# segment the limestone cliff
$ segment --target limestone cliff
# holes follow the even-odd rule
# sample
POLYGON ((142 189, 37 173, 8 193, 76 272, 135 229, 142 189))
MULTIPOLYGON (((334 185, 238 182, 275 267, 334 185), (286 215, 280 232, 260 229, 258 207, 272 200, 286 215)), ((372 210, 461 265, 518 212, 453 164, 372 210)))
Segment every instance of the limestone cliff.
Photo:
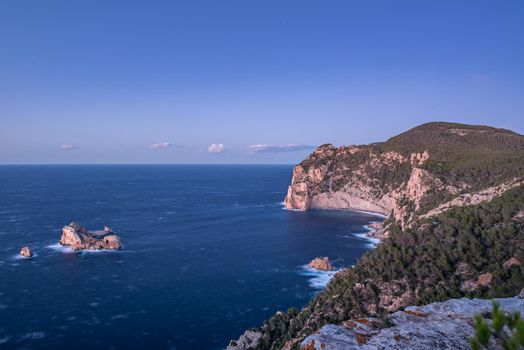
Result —
POLYGON ((286 208, 304 210, 316 208, 331 209, 349 209, 375 212, 388 216, 386 226, 394 222, 404 229, 421 216, 435 215, 451 208, 493 199, 509 189, 520 185, 522 181, 524 154, 524 137, 506 130, 449 123, 430 123, 418 127, 385 142, 361 146, 342 146, 337 148, 330 144, 322 145, 294 168, 291 183, 284 201, 286 208), (494 168, 502 159, 506 162, 503 169, 494 168))

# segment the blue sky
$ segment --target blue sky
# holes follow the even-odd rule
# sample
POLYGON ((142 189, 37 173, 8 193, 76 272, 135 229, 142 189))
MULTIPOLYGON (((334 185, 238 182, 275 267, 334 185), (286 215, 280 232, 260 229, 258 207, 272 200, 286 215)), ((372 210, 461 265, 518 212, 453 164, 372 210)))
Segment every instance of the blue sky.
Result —
POLYGON ((336 145, 369 143, 382 140, 424 122, 442 120, 504 127, 524 134, 524 48, 524 1, 348 1, 249 1, 245 0, 181 1, 52 1, 2 0, 0 4, 0 163, 296 163, 311 151, 312 146, 329 142, 336 145))

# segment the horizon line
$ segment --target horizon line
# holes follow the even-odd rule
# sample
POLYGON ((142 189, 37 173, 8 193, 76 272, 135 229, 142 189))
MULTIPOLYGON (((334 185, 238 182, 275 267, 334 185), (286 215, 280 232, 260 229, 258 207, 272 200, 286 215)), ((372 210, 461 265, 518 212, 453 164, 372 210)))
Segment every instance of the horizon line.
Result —
POLYGON ((37 165, 46 166, 83 165, 295 165, 295 163, 35 163, 30 162, 26 163, 0 163, 0 166, 33 166, 37 165))

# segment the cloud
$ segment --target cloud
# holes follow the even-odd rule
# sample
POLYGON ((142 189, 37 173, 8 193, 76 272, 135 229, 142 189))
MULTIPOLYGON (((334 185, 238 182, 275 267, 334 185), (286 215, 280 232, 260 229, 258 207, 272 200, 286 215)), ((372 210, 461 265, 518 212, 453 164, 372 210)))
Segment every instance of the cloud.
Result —
POLYGON ((65 151, 74 150, 78 148, 77 146, 70 144, 64 144, 60 146, 61 149, 65 151))
POLYGON ((172 146, 173 145, 169 142, 163 142, 159 143, 155 143, 148 146, 149 149, 152 150, 159 150, 168 148, 172 146))
POLYGON ((211 153, 221 153, 225 151, 225 146, 222 144, 211 144, 208 148, 208 152, 211 153))
POLYGON ((276 153, 291 152, 307 150, 313 149, 316 147, 312 145, 289 144, 281 145, 258 144, 254 144, 247 147, 248 151, 252 153, 276 153))

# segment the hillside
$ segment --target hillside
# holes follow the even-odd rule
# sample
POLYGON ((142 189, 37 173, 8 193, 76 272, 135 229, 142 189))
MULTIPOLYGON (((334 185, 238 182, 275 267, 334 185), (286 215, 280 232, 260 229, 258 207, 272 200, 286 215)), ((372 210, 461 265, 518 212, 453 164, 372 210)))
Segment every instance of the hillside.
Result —
POLYGON ((292 309, 285 313, 278 313, 259 328, 246 333, 239 341, 231 344, 230 349, 297 349, 302 340, 327 324, 338 324, 359 317, 382 317, 409 305, 428 303, 462 297, 506 297, 516 295, 524 285, 524 137, 510 131, 487 127, 445 123, 430 123, 412 129, 385 142, 362 146, 334 147, 330 145, 321 146, 294 169, 292 181, 285 202, 287 207, 304 210, 318 208, 371 210, 388 216, 380 235, 384 240, 376 249, 364 255, 353 267, 338 273, 321 293, 300 311, 292 309))

